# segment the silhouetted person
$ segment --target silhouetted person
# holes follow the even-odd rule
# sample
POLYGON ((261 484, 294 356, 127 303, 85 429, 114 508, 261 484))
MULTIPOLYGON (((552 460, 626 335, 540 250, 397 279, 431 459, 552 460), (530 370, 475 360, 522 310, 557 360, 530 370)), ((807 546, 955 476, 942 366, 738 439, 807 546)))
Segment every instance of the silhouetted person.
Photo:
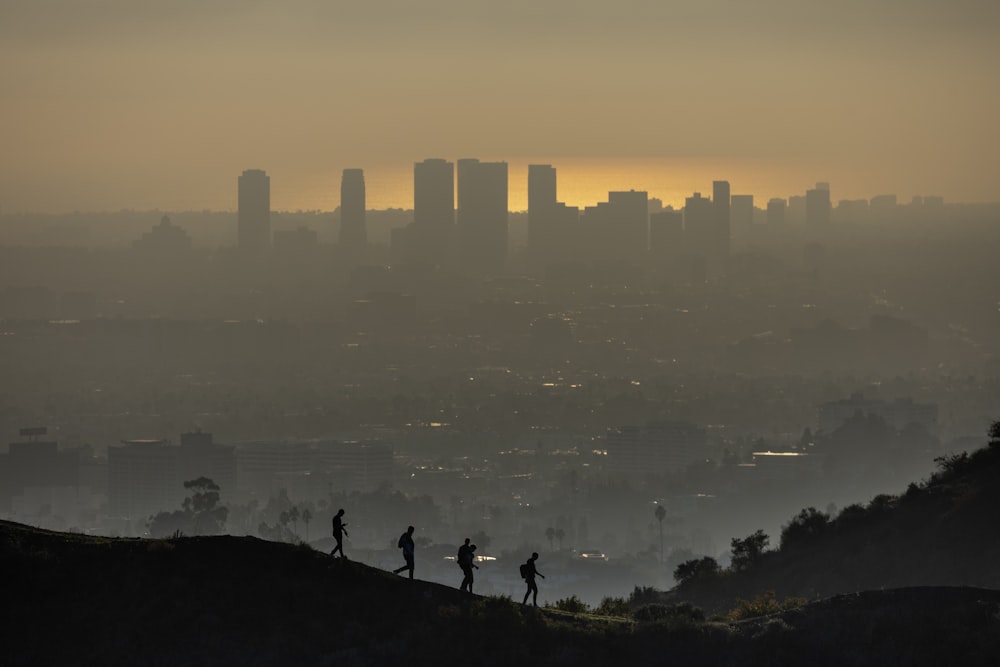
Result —
POLYGON ((408 569, 410 579, 414 579, 414 555, 415 545, 412 536, 415 529, 412 525, 400 536, 397 546, 403 550, 403 556, 406 564, 403 566, 392 571, 398 575, 401 572, 408 569))
POLYGON ((538 554, 536 551, 521 567, 521 573, 527 584, 527 590, 523 600, 522 605, 527 604, 528 597, 534 593, 533 604, 537 608, 537 597, 538 591, 535 579, 536 575, 540 577, 545 578, 535 567, 535 562, 538 558, 538 554))
POLYGON ((346 558, 343 549, 342 540, 345 535, 349 535, 346 530, 346 524, 342 521, 342 517, 345 513, 344 509, 340 509, 332 520, 332 534, 336 541, 336 544, 330 555, 333 556, 339 551, 341 557, 346 558))
POLYGON ((476 545, 469 545, 470 539, 466 537, 465 542, 458 550, 458 563, 464 573, 464 577, 460 587, 460 591, 467 591, 472 594, 472 590, 474 579, 472 568, 479 569, 475 562, 475 555, 476 545))

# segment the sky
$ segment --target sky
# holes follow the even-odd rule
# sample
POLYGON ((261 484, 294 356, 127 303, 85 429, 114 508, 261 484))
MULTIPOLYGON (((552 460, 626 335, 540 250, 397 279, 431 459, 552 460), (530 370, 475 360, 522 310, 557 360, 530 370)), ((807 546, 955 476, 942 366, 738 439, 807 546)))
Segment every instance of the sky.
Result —
POLYGON ((412 163, 429 157, 499 159, 511 163, 511 210, 524 209, 527 163, 549 162, 559 169, 560 197, 572 205, 588 205, 605 198, 607 190, 636 187, 677 205, 696 188, 710 193, 712 179, 728 179, 735 192, 753 192, 759 201, 801 193, 818 181, 830 181, 833 200, 895 193, 904 201, 913 195, 938 194, 950 201, 1000 201, 1000 3, 993 0, 676 0, 352 0, 171 0, 0 0, 0 208, 3 212, 142 209, 231 211, 236 205, 236 178, 247 167, 268 170, 274 210, 331 210, 338 205, 341 169, 365 168, 369 208, 412 207, 412 163))

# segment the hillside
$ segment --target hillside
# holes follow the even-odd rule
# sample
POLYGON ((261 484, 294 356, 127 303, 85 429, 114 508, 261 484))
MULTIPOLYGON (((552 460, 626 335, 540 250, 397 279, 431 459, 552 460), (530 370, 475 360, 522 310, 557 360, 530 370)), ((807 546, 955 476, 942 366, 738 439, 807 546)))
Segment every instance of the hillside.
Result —
POLYGON ((1000 506, 1000 445, 996 441, 971 454, 938 459, 940 470, 924 483, 911 485, 902 496, 879 495, 866 505, 852 505, 832 518, 809 508, 791 519, 782 532, 777 549, 767 550, 740 567, 689 579, 663 597, 666 602, 686 601, 710 610, 729 610, 736 598, 748 599, 772 590, 778 597, 803 597, 812 600, 850 592, 914 586, 972 586, 1000 589, 1000 531, 995 509, 1000 506))
POLYGON ((408 580, 353 562, 336 562, 309 548, 247 538, 211 537, 152 540, 99 538, 49 532, 0 521, 0 556, 3 566, 5 640, 0 653, 4 665, 74 664, 417 665, 468 662, 483 666, 520 664, 605 665, 625 660, 634 665, 661 665, 667 659, 693 665, 810 663, 819 665, 932 664, 955 662, 987 665, 1000 648, 1000 592, 963 588, 875 592, 830 599, 780 614, 738 622, 707 621, 695 610, 654 606, 635 612, 634 620, 525 609, 504 598, 466 598, 456 590, 430 583, 408 580))

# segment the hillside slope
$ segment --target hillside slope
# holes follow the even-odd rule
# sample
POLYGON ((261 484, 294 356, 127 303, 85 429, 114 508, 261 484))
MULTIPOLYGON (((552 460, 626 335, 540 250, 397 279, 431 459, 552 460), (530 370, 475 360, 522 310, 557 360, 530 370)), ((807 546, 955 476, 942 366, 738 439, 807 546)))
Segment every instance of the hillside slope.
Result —
POLYGON ((8 639, 1 644, 0 661, 6 665, 68 664, 419 665, 470 662, 480 665, 605 665, 625 661, 633 665, 660 665, 677 660, 690 665, 761 664, 875 665, 895 662, 909 664, 988 664, 1000 647, 1000 592, 971 589, 932 589, 870 593, 828 600, 778 615, 736 623, 706 622, 664 607, 654 621, 640 622, 525 609, 504 598, 470 598, 451 588, 405 579, 353 562, 334 562, 309 548, 246 538, 214 537, 155 540, 97 538, 49 532, 0 521, 0 549, 4 593, 3 628, 8 639))
POLYGON ((664 597, 665 602, 687 601, 710 610, 729 610, 737 597, 747 599, 771 590, 779 597, 805 597, 812 600, 849 592, 918 586, 975 586, 994 589, 1000 587, 1000 524, 995 516, 1000 503, 1000 444, 992 444, 969 455, 950 457, 940 461, 941 470, 923 484, 912 484, 903 496, 878 496, 865 506, 849 506, 833 518, 808 510, 793 518, 783 532, 778 549, 766 551, 746 568, 688 580, 664 597))

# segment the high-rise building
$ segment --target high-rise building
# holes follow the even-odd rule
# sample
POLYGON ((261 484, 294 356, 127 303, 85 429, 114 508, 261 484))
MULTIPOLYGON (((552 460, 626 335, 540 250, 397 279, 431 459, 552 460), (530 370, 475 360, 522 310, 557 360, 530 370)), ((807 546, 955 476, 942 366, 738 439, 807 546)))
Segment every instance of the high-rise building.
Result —
POLYGON ((427 159, 414 165, 414 221, 408 239, 410 246, 405 256, 420 263, 440 266, 448 262, 452 246, 455 221, 455 185, 454 164, 444 159, 427 159))
POLYGON ((829 224, 831 215, 831 200, 829 183, 817 183, 817 187, 806 192, 806 199, 805 203, 806 213, 806 224, 812 227, 821 227, 829 224))
POLYGON ((712 203, 714 223, 712 252, 708 259, 708 269, 711 276, 725 276, 730 252, 731 236, 731 189, 728 181, 713 181, 713 192, 712 203))
POLYGON ((462 159, 457 162, 458 185, 458 200, 457 223, 459 235, 460 264, 468 270, 478 273, 498 273, 503 270, 506 260, 508 237, 508 166, 506 162, 481 162, 476 159, 462 159))
POLYGON ((785 226, 785 215, 786 203, 784 199, 778 198, 773 198, 768 201, 767 208, 767 225, 769 229, 779 229, 785 226))
POLYGON ((669 207, 650 215, 650 251, 654 258, 663 259, 675 257, 684 252, 683 237, 683 212, 669 207))
POLYGON ((338 242, 342 249, 351 253, 362 251, 367 244, 366 215, 366 195, 363 169, 344 169, 342 174, 340 214, 341 222, 338 238, 338 242))
POLYGON ((745 238, 749 235, 754 223, 754 196, 749 195, 731 195, 730 223, 733 236, 738 236, 745 238))
POLYGON ((270 177, 262 170, 250 169, 244 171, 238 180, 238 247, 246 251, 261 251, 270 247, 271 238, 270 211, 270 177))
POLYGON ((582 252, 585 258, 601 260, 625 261, 635 263, 645 261, 648 252, 649 234, 648 193, 644 191, 629 191, 609 192, 608 201, 584 209, 579 217, 581 234, 585 235, 582 252))
POLYGON ((549 165, 529 165, 528 178, 528 247, 529 262, 534 270, 538 270, 552 262, 569 258, 575 249, 576 239, 571 238, 579 217, 578 209, 557 201, 557 190, 556 169, 549 165))

